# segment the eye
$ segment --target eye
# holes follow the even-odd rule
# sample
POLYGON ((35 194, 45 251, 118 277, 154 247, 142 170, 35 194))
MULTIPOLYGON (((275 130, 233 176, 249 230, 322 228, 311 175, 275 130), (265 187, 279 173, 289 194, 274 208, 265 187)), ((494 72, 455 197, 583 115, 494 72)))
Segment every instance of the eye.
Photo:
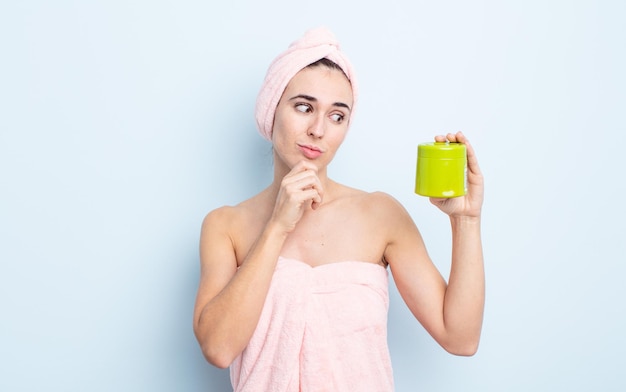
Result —
POLYGON ((340 113, 335 113, 330 116, 332 120, 338 123, 341 123, 344 119, 344 115, 340 113))
POLYGON ((312 111, 312 109, 311 105, 304 103, 298 103, 295 105, 295 109, 300 112, 304 113, 308 113, 312 111))

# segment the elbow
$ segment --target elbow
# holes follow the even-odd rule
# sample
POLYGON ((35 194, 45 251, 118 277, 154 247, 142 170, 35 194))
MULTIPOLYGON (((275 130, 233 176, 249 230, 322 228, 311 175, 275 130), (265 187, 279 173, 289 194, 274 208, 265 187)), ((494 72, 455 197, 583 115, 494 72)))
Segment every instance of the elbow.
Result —
POLYGON ((237 355, 231 355, 229 351, 222 345, 218 344, 199 332, 197 326, 194 326, 194 333, 199 344, 202 354, 208 363, 220 369, 225 369, 229 367, 237 355))
POLYGON ((235 358, 234 356, 229 354, 226 350, 215 349, 215 347, 205 343, 206 344, 201 344, 201 349, 204 356, 207 361, 212 365, 218 368, 222 369, 226 369, 231 365, 235 358))
POLYGON ((234 344, 232 336, 222 333, 218 333, 207 328, 203 328, 196 322, 193 327, 193 331, 202 353, 206 361, 217 368, 224 369, 228 368, 237 357, 242 352, 245 347, 240 347, 234 344))
POLYGON ((447 350, 450 354, 458 356, 468 357, 472 357, 476 354, 478 350, 478 346, 466 346, 468 347, 456 348, 452 350, 447 350))
POLYGON ((224 344, 224 341, 213 339, 205 334, 201 334, 196 328, 194 331, 202 353, 207 362, 216 367, 222 369, 228 368, 239 354, 232 345, 224 344))
POLYGON ((227 358, 215 356, 211 357, 205 355, 205 357, 210 364, 220 369, 225 369, 229 368, 229 367, 232 362, 232 360, 227 359, 227 358))
POLYGON ((201 329, 198 321, 194 321, 193 331, 202 353, 206 361, 217 368, 224 369, 228 368, 236 356, 229 355, 227 350, 225 350, 223 345, 211 338, 211 334, 201 329))
POLYGON ((471 340, 463 341, 459 342, 446 344, 442 344, 442 347, 449 353, 456 356, 470 357, 475 355, 477 353, 479 345, 479 339, 473 339, 471 340))

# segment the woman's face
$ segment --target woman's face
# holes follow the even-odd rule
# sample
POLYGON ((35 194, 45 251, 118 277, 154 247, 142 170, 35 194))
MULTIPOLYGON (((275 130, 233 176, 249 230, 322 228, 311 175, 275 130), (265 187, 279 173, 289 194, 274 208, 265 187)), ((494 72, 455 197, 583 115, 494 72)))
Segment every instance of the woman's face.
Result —
POLYGON ((287 86, 279 102, 275 114, 272 139, 276 158, 289 169, 302 160, 308 160, 317 165, 318 169, 325 168, 332 160, 347 132, 353 101, 352 89, 350 83, 344 74, 339 70, 330 69, 324 66, 317 66, 303 69, 293 77, 287 86))

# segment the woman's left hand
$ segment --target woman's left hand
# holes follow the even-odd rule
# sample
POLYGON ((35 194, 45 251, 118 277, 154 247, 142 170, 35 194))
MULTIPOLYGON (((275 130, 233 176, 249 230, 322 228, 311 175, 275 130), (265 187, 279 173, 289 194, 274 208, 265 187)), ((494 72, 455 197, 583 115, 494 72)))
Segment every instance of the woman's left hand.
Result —
POLYGON ((458 132, 454 134, 449 133, 445 136, 435 136, 435 142, 443 142, 447 141, 452 142, 461 143, 466 146, 467 158, 467 193, 463 196, 452 198, 430 198, 431 203, 438 207, 438 208, 451 217, 480 217, 484 194, 484 180, 474 151, 468 140, 462 132, 458 132))

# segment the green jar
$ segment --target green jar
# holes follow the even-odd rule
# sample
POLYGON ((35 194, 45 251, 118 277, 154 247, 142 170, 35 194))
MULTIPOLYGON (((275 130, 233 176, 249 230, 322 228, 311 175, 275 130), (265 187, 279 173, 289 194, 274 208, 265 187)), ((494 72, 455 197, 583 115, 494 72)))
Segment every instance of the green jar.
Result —
POLYGON ((460 143, 436 142, 418 144, 417 152, 417 165, 416 170, 415 193, 424 196, 439 198, 451 198, 465 195, 466 191, 466 148, 464 144, 460 143))

